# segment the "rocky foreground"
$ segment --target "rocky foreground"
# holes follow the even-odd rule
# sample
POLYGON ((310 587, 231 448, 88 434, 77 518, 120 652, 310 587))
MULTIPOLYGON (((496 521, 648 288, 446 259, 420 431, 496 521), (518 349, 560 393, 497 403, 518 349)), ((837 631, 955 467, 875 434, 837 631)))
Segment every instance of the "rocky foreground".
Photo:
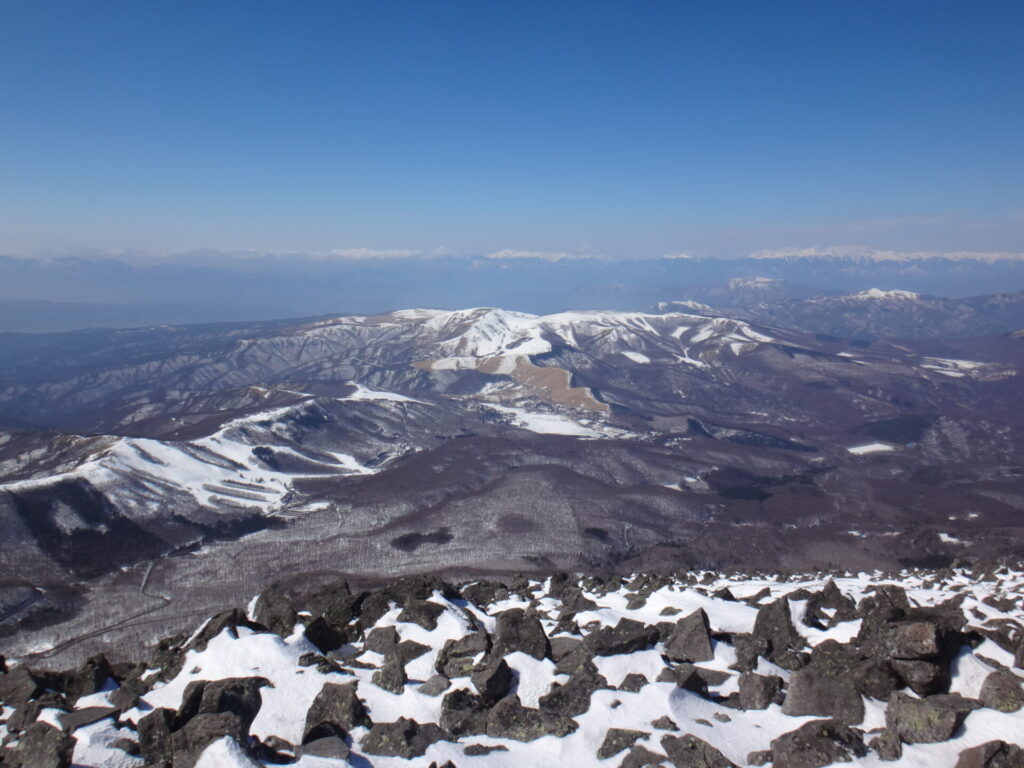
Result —
POLYGON ((214 616, 189 637, 167 639, 142 664, 112 663, 101 656, 65 673, 34 671, 9 660, 0 676, 0 766, 162 766, 169 768, 293 765, 314 768, 345 766, 641 766, 815 768, 842 761, 870 765, 885 761, 936 768, 1016 768, 1024 765, 1024 572, 1003 566, 985 569, 848 576, 729 577, 711 573, 603 578, 559 576, 541 581, 475 582, 456 587, 432 577, 404 578, 371 592, 355 592, 338 582, 301 599, 272 588, 241 608, 214 616))

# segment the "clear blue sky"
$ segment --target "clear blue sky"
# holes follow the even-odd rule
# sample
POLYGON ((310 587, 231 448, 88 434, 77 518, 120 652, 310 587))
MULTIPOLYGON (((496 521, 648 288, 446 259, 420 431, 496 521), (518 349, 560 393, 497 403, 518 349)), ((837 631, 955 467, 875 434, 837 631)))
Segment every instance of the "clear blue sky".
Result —
POLYGON ((653 256, 677 250, 731 256, 762 248, 840 244, 911 250, 1024 250, 1024 2, 1002 2, 782 2, 482 2, 151 2, 11 1, 0 3, 0 250, 121 249, 163 252, 196 248, 290 250, 447 248, 460 254, 515 249, 653 256))

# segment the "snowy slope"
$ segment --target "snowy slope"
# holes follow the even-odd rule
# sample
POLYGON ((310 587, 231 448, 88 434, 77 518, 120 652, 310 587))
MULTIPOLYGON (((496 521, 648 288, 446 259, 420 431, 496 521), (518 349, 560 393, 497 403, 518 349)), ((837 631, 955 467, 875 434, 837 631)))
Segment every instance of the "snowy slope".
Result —
MULTIPOLYGON (((1017 704, 991 698, 990 677, 997 672, 1019 687, 1024 678, 1024 574, 1004 567, 981 574, 963 571, 838 575, 833 582, 816 574, 776 577, 693 573, 674 578, 638 575, 624 579, 558 579, 464 585, 461 595, 439 581, 425 578, 388 585, 366 597, 348 630, 353 639, 324 657, 303 627, 314 614, 289 614, 277 599, 261 598, 250 604, 249 617, 292 616, 280 635, 252 626, 226 627, 199 645, 199 631, 170 659, 166 654, 141 677, 145 690, 134 705, 73 733, 75 766, 102 768, 143 765, 123 749, 140 738, 134 729, 157 707, 180 711, 189 684, 235 678, 263 677, 259 706, 248 729, 252 742, 213 737, 200 752, 200 766, 271 765, 255 745, 268 743, 303 766, 423 766, 446 763, 514 768, 555 765, 614 766, 645 748, 665 759, 666 740, 689 733, 737 767, 773 760, 778 767, 791 765, 779 738, 823 715, 790 713, 797 677, 815 668, 822 648, 871 648, 871 633, 922 629, 957 615, 969 625, 957 634, 953 657, 915 663, 949 666, 949 677, 942 690, 971 699, 961 726, 929 743, 912 743, 913 721, 894 717, 896 699, 920 700, 915 694, 894 693, 888 702, 862 694, 851 732, 861 751, 836 760, 880 767, 886 746, 872 739, 887 732, 904 734, 898 765, 953 768, 963 750, 997 740, 1020 743, 1024 736, 1024 690, 1017 704), (455 676, 439 691, 437 671, 444 663, 447 643, 483 636, 505 646, 494 652, 512 670, 505 701, 489 706, 486 732, 455 735, 432 725, 445 723, 453 691, 476 695, 478 679, 455 676), (350 728, 341 746, 349 758, 301 756, 307 714, 325 686, 353 684, 369 720, 350 728), (548 694, 576 680, 598 680, 571 717, 567 733, 518 738, 503 734, 499 709, 521 705, 528 712, 556 712, 548 694), (700 611, 708 616, 711 657, 700 656, 695 669, 707 680, 706 691, 678 681, 695 668, 679 661, 676 630, 700 611), (740 661, 740 642, 789 631, 804 660, 763 648, 755 663, 740 661), (409 744, 395 736, 406 757, 389 755, 378 737, 403 717, 434 734, 409 744), (783 705, 747 706, 742 684, 752 679, 781 680, 783 705), (377 684, 396 640, 414 651, 396 688, 377 684), (594 637, 625 638, 624 619, 651 636, 627 647, 587 645, 594 637), (611 728, 635 731, 632 744, 609 756, 597 755, 611 728), (571 672, 566 663, 582 647, 614 649, 588 656, 591 672, 571 672), (909 601, 906 608, 878 619, 878 594, 909 601), (530 613, 540 621, 535 631, 524 626, 530 613)), ((116 682, 78 700, 78 710, 119 701, 116 682)), ((52 708, 39 717, 58 724, 64 712, 52 708)), ((339 604, 351 605, 347 593, 338 592, 339 604)), ((875 651, 875 660, 901 651, 875 651)), ((2 718, 10 723, 14 709, 4 708, 2 718)), ((482 652, 469 657, 481 670, 482 652)), ((834 706, 828 694, 818 707, 834 706)))

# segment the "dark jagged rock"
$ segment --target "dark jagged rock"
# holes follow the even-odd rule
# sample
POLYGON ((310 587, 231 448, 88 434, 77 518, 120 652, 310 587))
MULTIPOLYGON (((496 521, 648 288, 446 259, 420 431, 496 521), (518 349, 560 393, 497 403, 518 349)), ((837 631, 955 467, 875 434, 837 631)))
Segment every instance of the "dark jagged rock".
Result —
POLYGON ((1019 677, 1010 670, 1004 669, 993 672, 986 677, 979 695, 979 700, 983 706, 1003 712, 1015 712, 1024 707, 1024 688, 1019 677))
POLYGON ((808 626, 830 627, 842 622, 856 618, 856 605, 854 600, 841 592, 833 579, 830 578, 820 592, 813 593, 809 596, 803 621, 808 626), (825 610, 832 612, 830 616, 825 610))
POLYGON ((507 747, 503 745, 495 745, 489 746, 481 744, 473 744, 465 747, 463 751, 464 754, 469 757, 484 756, 496 751, 508 751, 507 747))
POLYGON ((690 691, 704 697, 708 696, 708 687, 707 682, 696 666, 689 664, 683 664, 676 667, 667 667, 661 671, 656 679, 657 682, 673 682, 681 689, 690 691))
POLYGON ((398 633, 394 626, 373 628, 366 636, 364 643, 364 647, 368 650, 384 655, 390 654, 400 641, 398 633))
POLYGON ((594 691, 609 688, 606 679, 595 671, 582 670, 571 676, 564 684, 555 683, 550 691, 539 699, 539 708, 541 712, 550 715, 565 717, 573 717, 588 711, 594 691))
POLYGON ((894 761, 899 760, 902 756, 902 743, 897 734, 888 729, 886 729, 869 741, 868 747, 877 753, 880 759, 886 761, 894 761))
POLYGON ((970 713, 979 707, 978 703, 955 694, 941 694, 919 699, 897 692, 892 695, 886 710, 886 727, 898 735, 902 742, 907 744, 940 742, 950 739, 970 713))
POLYGON ((63 730, 72 733, 78 728, 95 723, 108 718, 116 718, 119 713, 118 708, 97 706, 77 709, 59 718, 63 730))
POLYGON ((762 589, 744 599, 743 602, 744 602, 753 607, 759 607, 761 601, 771 597, 771 590, 767 587, 763 587, 762 589))
POLYGON ((444 675, 436 674, 419 686, 418 691, 422 694, 429 696, 435 697, 441 694, 451 686, 450 680, 444 675))
POLYGON ((518 696, 512 695, 501 700, 487 713, 486 735, 496 738, 505 738, 521 741, 532 741, 545 735, 565 736, 575 731, 578 725, 572 719, 544 714, 540 710, 524 708, 521 704, 518 696))
POLYGON ((561 597, 562 605, 560 616, 565 617, 572 616, 580 612, 592 610, 596 609, 598 606, 596 602, 585 596, 583 590, 576 586, 572 586, 563 591, 561 597))
POLYGON ((634 620, 623 618, 613 627, 602 627, 588 634, 583 643, 594 656, 606 656, 626 654, 645 649, 655 644, 659 639, 657 628, 649 626, 634 620))
POLYGON ((642 731, 614 728, 607 730, 604 740, 597 751, 597 758, 604 760, 632 747, 638 739, 649 737, 650 733, 642 731))
POLYGON ((652 727, 661 730, 678 731, 679 729, 676 723, 671 718, 666 715, 658 718, 651 723, 652 727))
POLYGON ((205 651, 209 641, 226 631, 236 640, 239 636, 238 629, 243 627, 256 632, 266 632, 267 628, 249 619, 243 610, 234 608, 215 615, 207 623, 191 640, 183 650, 205 651))
POLYGON ((335 724, 347 732, 358 726, 371 726, 371 721, 362 702, 357 696, 357 683, 338 684, 334 683, 325 683, 321 690, 310 706, 305 718, 304 737, 312 730, 323 723, 335 724))
POLYGON ((150 684, 142 681, 142 676, 145 671, 143 667, 132 672, 132 674, 121 682, 118 688, 107 695, 111 705, 123 712, 137 706, 140 696, 150 689, 150 684))
POLYGON ((254 606, 253 614, 255 621, 261 624, 271 631, 283 637, 287 637, 292 634, 297 620, 297 615, 286 595, 277 586, 272 586, 259 595, 254 606))
POLYGON ((856 725, 863 721, 865 711, 862 697, 848 677, 834 674, 831 670, 813 664, 805 668, 794 672, 790 681, 782 708, 783 713, 793 716, 819 716, 834 719, 846 725, 856 725))
POLYGON ((902 619, 911 607, 904 588, 894 585, 884 584, 873 586, 874 594, 863 598, 857 608, 857 613, 862 619, 861 636, 866 637, 875 631, 879 626, 889 622, 902 619))
POLYGON ((807 723, 795 730, 782 735, 772 741, 771 746, 773 768, 820 768, 835 762, 850 762, 853 758, 866 756, 867 751, 860 733, 852 728, 834 720, 815 720, 807 723))
POLYGON ((352 674, 350 671, 345 669, 332 659, 321 654, 311 652, 300 655, 298 662, 299 666, 306 667, 315 666, 316 670, 322 674, 352 674))
POLYGON ((139 744, 131 739, 122 737, 111 742, 111 747, 121 750, 131 756, 136 757, 140 755, 139 744))
POLYGON ((221 712, 214 714, 201 714, 189 720, 183 727, 171 734, 174 768, 192 768, 208 746, 226 736, 231 738, 244 747, 248 743, 247 730, 238 716, 230 712, 221 712))
POLYGON ((20 736, 17 746, 3 754, 3 765, 13 768, 70 768, 74 746, 74 738, 46 723, 37 722, 29 726, 20 736))
POLYGON ((730 761, 718 750, 692 734, 686 734, 682 736, 665 735, 661 739, 660 744, 667 754, 669 759, 676 768, 738 768, 735 764, 730 761))
POLYGON ((911 607, 902 590, 888 587, 871 598, 865 598, 859 611, 865 616, 856 640, 864 657, 886 662, 899 681, 921 696, 927 696, 947 691, 950 681, 950 662, 968 638, 961 632, 966 620, 961 609, 955 603, 926 608, 911 607))
POLYGON ((487 731, 487 702, 480 696, 464 689, 457 689, 445 695, 441 705, 440 725, 446 731, 457 736, 481 734, 487 731))
POLYGON ((901 684, 890 663, 883 659, 868 659, 855 663, 843 672, 848 678, 860 694, 882 701, 887 701, 889 697, 901 684))
POLYGON ((1024 750, 1021 746, 997 740, 985 743, 978 746, 961 751, 955 768, 1024 768, 1024 750))
POLYGON ((435 669, 449 678, 465 677, 471 675, 476 663, 475 658, 490 651, 491 645, 490 639, 486 632, 478 631, 467 635, 457 640, 447 640, 438 655, 435 664, 435 669))
POLYGON ((61 694, 50 691, 46 691, 35 699, 26 702, 16 708, 6 722, 7 729, 12 732, 20 732, 36 721, 43 709, 55 709, 68 712, 71 708, 67 701, 61 694))
POLYGON ((302 743, 306 744, 329 738, 337 738, 344 739, 347 735, 346 731, 335 723, 327 722, 322 722, 307 731, 303 737, 302 743))
POLYGON ((346 742, 342 737, 334 735, 322 737, 308 742, 302 745, 299 751, 301 755, 305 755, 341 760, 347 760, 350 756, 350 750, 346 742))
POLYGON ((430 629, 436 628, 436 619, 444 609, 436 603, 427 603, 428 607, 421 606, 437 591, 448 599, 459 599, 460 595, 451 585, 438 577, 423 575, 401 577, 367 595, 359 603, 360 624, 365 632, 375 626, 379 619, 389 610, 392 603, 401 607, 404 613, 409 610, 404 619, 400 614, 399 620, 417 623, 425 622, 425 628, 430 629))
POLYGON ((42 694, 45 689, 40 679, 26 667, 20 666, 5 674, 0 679, 0 702, 10 707, 17 707, 42 694))
POLYGON ((78 669, 64 674, 64 692, 69 701, 73 702, 82 696, 94 694, 103 689, 108 679, 114 678, 115 674, 107 658, 100 654, 87 659, 78 669))
POLYGON ((551 657, 556 663, 579 648, 582 643, 582 638, 559 636, 550 639, 551 657))
POLYGON ((620 764, 618 768, 661 768, 667 759, 666 756, 652 751, 642 746, 634 746, 629 752, 620 764))
POLYGON ((781 596, 779 599, 762 606, 758 610, 758 614, 754 624, 754 637, 764 639, 768 644, 768 657, 782 669, 793 670, 803 667, 803 658, 800 652, 806 645, 804 638, 793 625, 793 618, 790 613, 790 599, 781 596))
POLYGON ((372 675, 372 683, 382 689, 395 694, 401 694, 408 680, 402 660, 395 653, 386 657, 382 667, 372 675))
POLYGON ((508 591, 503 583, 491 581, 479 581, 462 587, 461 592, 463 597, 482 609, 486 609, 489 605, 502 600, 508 599, 508 591))
POLYGON ((759 656, 768 656, 770 649, 770 643, 764 637, 758 637, 748 634, 738 634, 733 636, 733 643, 737 661, 731 667, 741 672, 750 672, 757 668, 759 656))
POLYGON ((551 657, 551 646, 539 618, 520 609, 514 609, 497 614, 492 653, 501 656, 516 652, 522 652, 539 660, 551 657))
POLYGON ((158 708, 149 713, 138 721, 137 728, 140 753, 147 765, 156 765, 169 764, 173 755, 173 750, 171 740, 172 727, 174 722, 174 712, 166 708, 158 708))
POLYGON ((436 603, 425 600, 409 600, 398 616, 396 621, 416 624, 430 631, 436 629, 438 619, 444 612, 444 607, 436 603))
MULTIPOLYGON (((345 628, 359 616, 362 604, 368 594, 364 592, 353 593, 346 581, 338 581, 327 585, 317 591, 310 600, 310 610, 316 615, 322 617, 329 623, 340 630, 345 628)), ((375 623, 375 618, 371 625, 375 623)))
POLYGON ((499 657, 486 657, 474 670, 471 676, 471 682, 485 701, 493 703, 504 697, 509 691, 514 680, 513 672, 504 659, 499 657))
MULTIPOLYGON (((1008 653, 1014 654, 1024 635, 1024 626, 1012 619, 999 618, 986 620, 984 625, 975 629, 984 637, 991 640, 1008 653)), ((984 619, 984 614, 977 612, 974 616, 979 619, 984 619)))
POLYGON ((403 665, 428 653, 431 649, 430 647, 412 640, 405 640, 398 644, 394 650, 394 654, 400 659, 403 665))
POLYGON ((154 680, 169 680, 179 673, 184 662, 185 652, 183 645, 188 638, 184 635, 161 639, 146 663, 146 668, 159 670, 154 680))
POLYGON ((643 687, 649 683, 648 677, 640 673, 628 673, 623 679, 619 685, 618 690, 629 692, 639 692, 643 687))
POLYGON ((864 659, 858 649, 853 646, 840 644, 833 640, 826 640, 813 649, 809 668, 819 673, 848 681, 858 693, 875 698, 881 701, 887 701, 892 692, 900 686, 900 682, 891 667, 891 662, 884 659, 869 658, 864 659))
POLYGON ((262 702, 260 688, 270 684, 266 678, 253 678, 228 678, 212 681, 195 681, 188 684, 183 695, 182 700, 174 719, 174 729, 178 730, 196 716, 229 712, 239 718, 243 732, 246 732, 258 713, 262 702))
MULTIPOLYGON (((697 674, 708 686, 718 686, 723 684, 731 678, 733 674, 725 671, 699 666, 693 666, 697 674)), ((690 665, 681 665, 685 667, 690 665)))
POLYGON ((748 753, 747 757, 747 761, 750 765, 757 766, 763 766, 771 762, 772 758, 772 754, 771 750, 759 750, 748 753))
POLYGON ((711 633, 709 619, 703 609, 699 609, 693 613, 677 622, 673 631, 665 644, 665 655, 670 659, 680 662, 694 662, 707 661, 714 658, 711 642, 711 633))
POLYGON ((928 696, 948 691, 951 679, 950 670, 948 662, 936 662, 925 660, 892 660, 888 663, 899 681, 920 696, 928 696))
POLYGON ((339 649, 347 640, 347 634, 339 631, 322 617, 317 617, 307 624, 304 631, 305 638, 321 651, 326 653, 339 649))
POLYGON ((738 682, 739 686, 739 704, 742 709, 751 710, 762 710, 773 704, 781 704, 783 700, 782 688, 783 682, 782 677, 761 675, 749 672, 741 675, 738 682))
POLYGON ((422 756, 430 745, 444 738, 444 732, 434 723, 421 724, 407 718, 401 718, 396 722, 374 724, 359 743, 363 751, 371 755, 398 757, 409 759, 422 756))

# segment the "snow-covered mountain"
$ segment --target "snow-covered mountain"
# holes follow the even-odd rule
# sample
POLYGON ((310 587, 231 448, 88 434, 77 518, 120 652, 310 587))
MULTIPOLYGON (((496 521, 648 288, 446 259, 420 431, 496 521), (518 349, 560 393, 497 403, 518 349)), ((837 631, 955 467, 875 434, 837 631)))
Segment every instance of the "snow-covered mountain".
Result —
MULTIPOLYGON (((19 654, 48 642, 74 657, 120 636, 183 628, 183 610, 209 609, 257 590, 276 573, 339 570, 368 577, 431 570, 507 572, 606 567, 663 568, 677 561, 706 565, 801 567, 839 561, 873 568, 1012 554, 1021 550, 1017 494, 1024 428, 1018 402, 1024 350, 1015 336, 929 343, 848 342, 721 315, 595 311, 533 315, 486 307, 455 311, 416 309, 377 315, 229 326, 190 326, 8 337, 0 351, 0 565, 20 579, 0 592, 0 631, 36 625, 18 635, 19 654)), ((855 304, 879 300, 869 296, 835 300, 855 304)))
POLYGON ((905 290, 872 288, 849 294, 828 293, 786 284, 782 281, 764 278, 733 279, 722 285, 688 289, 680 292, 681 300, 658 303, 658 311, 687 310, 706 315, 723 314, 769 325, 846 338, 942 338, 978 336, 1009 332, 1024 327, 1024 292, 1000 294, 963 298, 943 298, 905 290), (686 306, 691 301, 706 303, 710 308, 686 306))

